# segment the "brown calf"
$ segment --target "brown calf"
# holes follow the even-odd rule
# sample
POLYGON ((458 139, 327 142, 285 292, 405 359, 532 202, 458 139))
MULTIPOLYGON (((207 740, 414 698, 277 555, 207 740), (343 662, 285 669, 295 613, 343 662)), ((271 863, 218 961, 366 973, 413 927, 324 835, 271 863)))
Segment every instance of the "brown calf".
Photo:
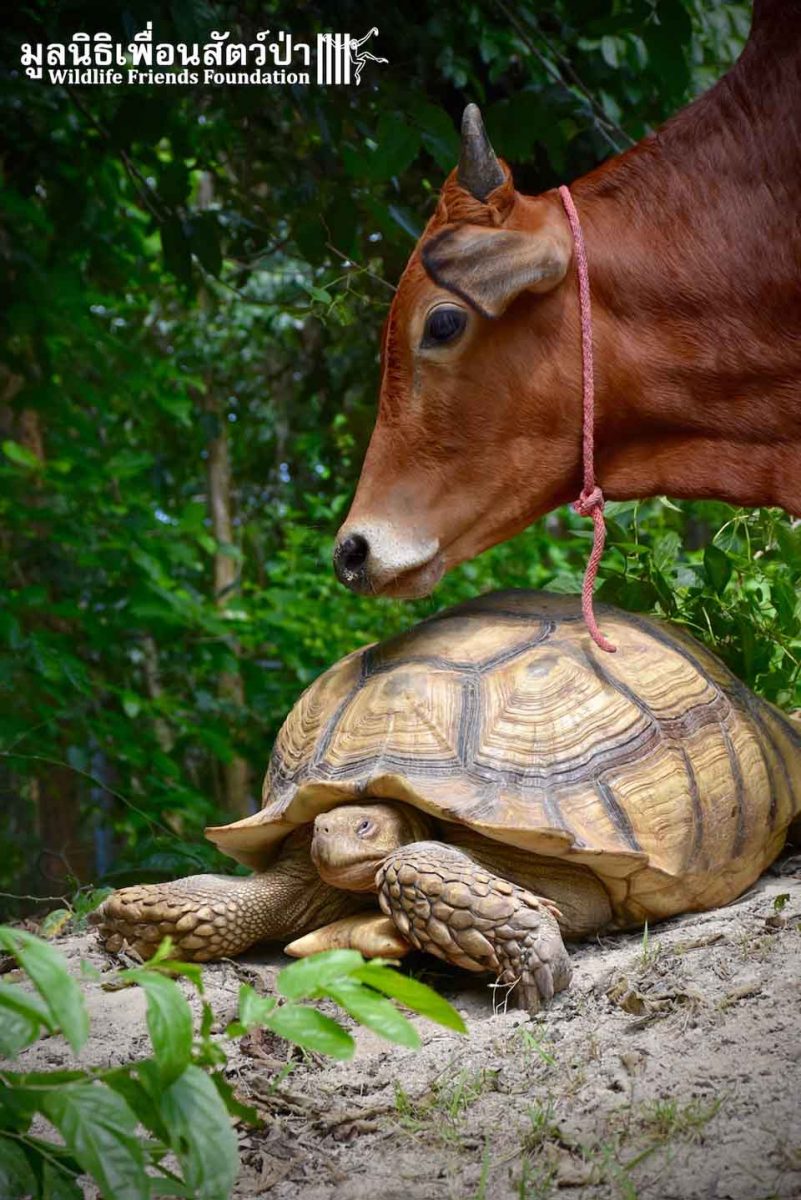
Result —
MULTIPOLYGON (((715 497, 742 505, 775 504, 801 515, 801 4, 796 0, 755 0, 752 33, 739 62, 713 89, 633 148, 571 185, 587 243, 593 301, 596 374, 596 474, 608 500, 663 495, 692 498, 715 497)), ((523 197, 487 143, 477 108, 465 112, 461 163, 444 184, 437 207, 403 273, 384 332, 379 413, 351 510, 339 534, 334 560, 339 578, 354 590, 409 597, 428 593, 446 570, 517 533, 539 516, 577 496, 580 489, 581 373, 577 291, 570 230, 557 192, 523 197)))

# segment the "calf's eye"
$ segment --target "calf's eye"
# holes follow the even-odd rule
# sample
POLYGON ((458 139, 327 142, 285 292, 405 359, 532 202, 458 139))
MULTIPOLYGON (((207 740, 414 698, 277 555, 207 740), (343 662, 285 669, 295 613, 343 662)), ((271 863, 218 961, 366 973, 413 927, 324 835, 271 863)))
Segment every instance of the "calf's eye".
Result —
POLYGON ((446 304, 441 304, 430 311, 426 319, 421 346, 426 347, 440 346, 455 341, 463 332, 467 323, 467 315, 464 309, 454 305, 446 304))

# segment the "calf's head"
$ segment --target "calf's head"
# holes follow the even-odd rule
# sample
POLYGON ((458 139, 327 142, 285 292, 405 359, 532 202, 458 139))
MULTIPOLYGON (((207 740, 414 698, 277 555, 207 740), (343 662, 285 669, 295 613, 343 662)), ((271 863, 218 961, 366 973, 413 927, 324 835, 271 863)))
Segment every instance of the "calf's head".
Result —
POLYGON ((339 579, 355 591, 406 597, 428 594, 446 570, 517 533, 536 517, 571 498, 578 486, 580 443, 580 359, 575 294, 563 284, 572 259, 572 239, 558 192, 528 198, 516 192, 508 169, 495 157, 474 104, 464 112, 461 159, 442 189, 438 205, 404 271, 384 329, 379 412, 351 510, 338 535, 334 558, 339 579))

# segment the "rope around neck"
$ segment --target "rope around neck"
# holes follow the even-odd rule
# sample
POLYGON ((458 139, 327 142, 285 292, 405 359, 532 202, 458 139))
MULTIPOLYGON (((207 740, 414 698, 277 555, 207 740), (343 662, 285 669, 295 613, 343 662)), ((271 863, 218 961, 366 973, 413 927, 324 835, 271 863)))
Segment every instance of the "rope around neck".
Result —
POLYGON ((616 647, 607 640, 598 628, 593 607, 593 590, 606 538, 604 515, 604 496, 595 479, 594 462, 594 381, 591 303, 587 257, 580 220, 569 188, 563 184, 558 190, 563 203, 574 241, 578 280, 581 329, 583 400, 583 488, 573 507, 580 515, 591 517, 594 527, 593 546, 585 571, 582 590, 582 612, 591 638, 604 651, 615 652, 616 647))

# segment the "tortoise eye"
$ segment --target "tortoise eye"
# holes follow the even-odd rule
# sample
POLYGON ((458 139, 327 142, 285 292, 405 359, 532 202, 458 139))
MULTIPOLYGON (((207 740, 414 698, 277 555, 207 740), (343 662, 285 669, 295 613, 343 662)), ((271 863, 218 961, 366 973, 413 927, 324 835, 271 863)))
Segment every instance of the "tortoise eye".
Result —
POLYGON ((373 823, 369 818, 365 818, 358 824, 356 832, 358 837, 363 837, 373 829, 373 823))
POLYGON ((431 310, 426 319, 421 346, 425 348, 443 345, 455 341, 465 329, 467 322, 467 314, 463 308, 449 304, 440 304, 431 310))

